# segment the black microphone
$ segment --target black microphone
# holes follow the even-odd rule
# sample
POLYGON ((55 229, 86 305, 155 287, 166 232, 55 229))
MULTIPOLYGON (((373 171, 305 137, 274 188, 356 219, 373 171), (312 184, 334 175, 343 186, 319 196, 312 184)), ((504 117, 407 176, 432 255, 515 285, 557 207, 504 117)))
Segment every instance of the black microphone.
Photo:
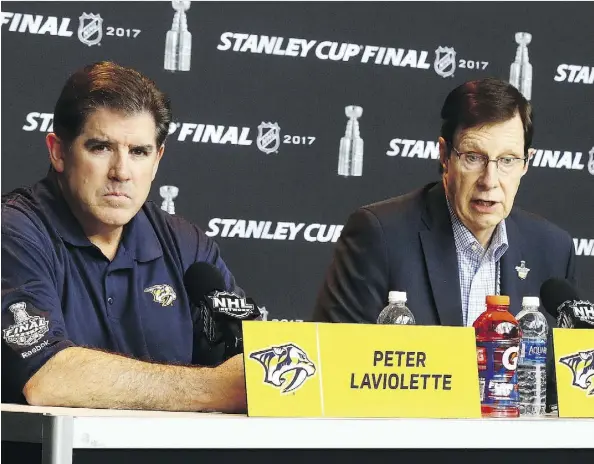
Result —
POLYGON ((260 310, 252 298, 245 298, 233 292, 227 292, 225 282, 219 270, 214 266, 205 262, 196 262, 189 267, 184 275, 184 284, 191 302, 200 309, 205 336, 210 345, 215 345, 221 342, 225 343, 225 357, 227 358, 243 352, 243 341, 241 321, 261 318, 260 310))
POLYGON ((585 328, 594 329, 594 305, 590 302, 581 298, 578 291, 567 281, 562 279, 552 278, 543 283, 540 290, 540 299, 546 311, 557 320, 557 326, 560 328, 585 328))

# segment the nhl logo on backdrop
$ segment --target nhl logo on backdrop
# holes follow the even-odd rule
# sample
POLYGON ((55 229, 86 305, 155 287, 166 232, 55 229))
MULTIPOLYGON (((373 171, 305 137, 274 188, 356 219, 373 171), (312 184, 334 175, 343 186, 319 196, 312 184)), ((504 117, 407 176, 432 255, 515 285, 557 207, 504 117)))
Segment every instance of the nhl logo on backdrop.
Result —
POLYGON ((102 27, 103 21, 100 15, 83 13, 79 18, 78 39, 84 44, 89 46, 98 45, 101 41, 103 32, 102 27))
POLYGON ((453 47, 445 47, 439 46, 435 51, 436 56, 434 63, 434 69, 436 73, 444 78, 453 76, 456 68, 456 53, 453 47))
POLYGON ((280 128, 278 123, 268 123, 262 122, 258 127, 257 146, 259 150, 267 154, 269 154, 277 151, 280 145, 280 128))

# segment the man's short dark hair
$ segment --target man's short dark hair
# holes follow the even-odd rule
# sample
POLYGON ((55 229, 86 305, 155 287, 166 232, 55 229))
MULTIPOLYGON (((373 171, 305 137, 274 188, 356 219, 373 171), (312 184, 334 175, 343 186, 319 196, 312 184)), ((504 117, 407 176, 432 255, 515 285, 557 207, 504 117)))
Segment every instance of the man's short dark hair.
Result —
MULTIPOLYGON (((444 138, 450 148, 453 144, 453 139, 457 130, 475 127, 485 124, 501 123, 513 118, 515 114, 519 113, 524 128, 524 156, 528 156, 528 151, 532 144, 533 132, 533 117, 532 106, 520 92, 512 85, 505 81, 493 78, 486 78, 467 82, 457 87, 448 94, 441 109, 442 126, 440 135, 444 138)), ((444 171, 440 165, 440 173, 444 171)))
POLYGON ((127 115, 131 115, 143 112, 149 112, 155 120, 157 148, 161 146, 167 137, 172 116, 170 101, 166 94, 160 91, 152 80, 133 69, 124 67, 110 61, 103 61, 91 64, 77 71, 68 78, 57 101, 54 111, 54 131, 59 138, 70 144, 81 132, 88 116, 97 109, 104 108, 119 111, 127 115))

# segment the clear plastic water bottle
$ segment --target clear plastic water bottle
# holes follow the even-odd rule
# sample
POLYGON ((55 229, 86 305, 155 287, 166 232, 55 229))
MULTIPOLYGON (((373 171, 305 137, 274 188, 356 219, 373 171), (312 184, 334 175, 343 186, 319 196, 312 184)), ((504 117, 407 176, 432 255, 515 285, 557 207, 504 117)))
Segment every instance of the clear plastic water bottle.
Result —
POLYGON ((529 416, 539 416, 545 414, 546 398, 546 366, 548 323, 544 315, 539 310, 540 302, 538 297, 523 297, 522 310, 518 313, 517 318, 522 334, 519 359, 518 360, 517 374, 519 391, 519 399, 520 415, 529 416))
POLYGON ((377 324, 384 324, 407 325, 415 325, 415 320, 413 315, 409 308, 406 306, 407 296, 406 292, 394 291, 390 291, 388 298, 388 305, 383 309, 378 317, 377 324))

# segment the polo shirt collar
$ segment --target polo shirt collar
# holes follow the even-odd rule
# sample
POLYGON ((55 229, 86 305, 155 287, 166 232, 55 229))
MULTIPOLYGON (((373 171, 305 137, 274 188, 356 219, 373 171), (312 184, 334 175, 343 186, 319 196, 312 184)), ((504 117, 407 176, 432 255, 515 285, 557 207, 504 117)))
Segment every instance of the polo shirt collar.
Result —
POLYGON ((51 219, 51 224, 56 230, 64 241, 78 247, 94 246, 86 236, 82 227, 72 212, 64 197, 59 185, 56 172, 51 168, 46 177, 41 181, 37 190, 36 195, 42 205, 44 212, 51 219))
MULTIPOLYGON (((45 179, 41 181, 36 192, 46 215, 50 217, 51 223, 65 242, 78 247, 90 247, 94 246, 86 236, 82 227, 72 212, 62 193, 58 183, 57 174, 51 168, 45 179)), ((141 262, 147 262, 162 256, 162 248, 154 229, 145 212, 144 205, 124 228, 121 242, 127 253, 131 253, 132 258, 141 262)))

